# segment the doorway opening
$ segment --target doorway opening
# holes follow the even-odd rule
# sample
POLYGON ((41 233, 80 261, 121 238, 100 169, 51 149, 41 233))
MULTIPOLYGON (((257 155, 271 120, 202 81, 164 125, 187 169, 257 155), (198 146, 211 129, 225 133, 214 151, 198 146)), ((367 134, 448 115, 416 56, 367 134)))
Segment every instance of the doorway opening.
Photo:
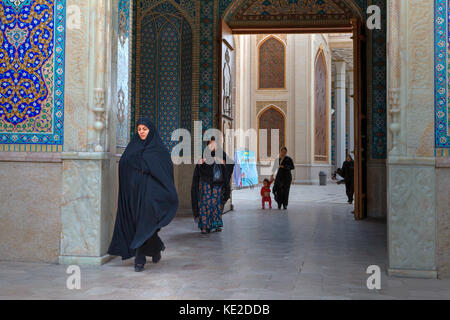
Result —
POLYGON ((319 173, 326 173, 329 183, 335 183, 336 169, 341 168, 348 155, 354 159, 354 217, 358 220, 366 218, 366 172, 365 153, 367 141, 365 140, 366 124, 364 69, 366 59, 363 45, 365 37, 360 18, 356 17, 348 20, 348 24, 339 26, 303 27, 240 27, 238 22, 222 20, 219 83, 219 128, 225 133, 225 151, 232 154, 243 151, 253 154, 257 164, 259 182, 271 176, 273 164, 278 155, 279 147, 286 146, 297 168, 293 171, 293 183, 314 185, 319 183, 319 173), (234 128, 234 139, 230 138, 226 131, 234 128))

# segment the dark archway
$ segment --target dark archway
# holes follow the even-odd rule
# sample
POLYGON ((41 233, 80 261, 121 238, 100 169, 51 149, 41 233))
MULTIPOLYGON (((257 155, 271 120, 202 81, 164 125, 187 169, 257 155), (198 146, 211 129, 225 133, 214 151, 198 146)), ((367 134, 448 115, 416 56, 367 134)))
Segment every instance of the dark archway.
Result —
POLYGON ((169 1, 163 1, 151 7, 144 8, 141 1, 137 1, 135 28, 136 26, 135 47, 134 79, 135 93, 133 107, 131 127, 133 131, 135 121, 139 116, 144 115, 152 119, 158 128, 162 139, 170 151, 177 143, 171 140, 172 131, 180 128, 191 129, 193 92, 193 35, 191 23, 181 10, 169 1))

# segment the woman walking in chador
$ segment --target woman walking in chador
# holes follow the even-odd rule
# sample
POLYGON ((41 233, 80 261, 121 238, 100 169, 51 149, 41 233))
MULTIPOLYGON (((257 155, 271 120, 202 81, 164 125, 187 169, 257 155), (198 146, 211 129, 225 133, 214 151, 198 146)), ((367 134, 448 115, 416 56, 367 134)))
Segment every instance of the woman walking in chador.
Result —
POLYGON ((275 182, 273 188, 273 192, 279 209, 282 207, 287 210, 290 188, 292 181, 292 176, 291 171, 294 170, 294 165, 293 161, 287 154, 287 148, 283 147, 280 152, 280 158, 276 159, 273 168, 273 172, 277 171, 275 182))
POLYGON ((348 153, 346 160, 343 164, 342 169, 337 172, 344 178, 346 189, 346 193, 348 198, 348 202, 349 204, 353 204, 354 194, 354 161, 351 155, 349 154, 348 153))
POLYGON ((159 230, 168 225, 175 216, 178 206, 178 198, 174 183, 173 164, 169 152, 162 142, 157 129, 149 119, 144 117, 137 122, 137 133, 128 145, 119 162, 119 191, 117 215, 113 237, 108 251, 110 255, 121 256, 123 260, 135 257, 135 272, 143 272, 146 261, 146 256, 151 256, 154 263, 160 262, 161 252, 166 248, 158 235, 159 230))
POLYGON ((202 234, 206 234, 214 231, 221 232, 223 227, 222 214, 225 203, 229 200, 231 191, 230 184, 231 176, 233 172, 234 165, 231 160, 227 157, 226 153, 218 150, 214 136, 208 143, 208 147, 205 151, 204 156, 200 163, 196 165, 194 173, 191 191, 192 208, 195 220, 198 221, 198 226, 202 234))

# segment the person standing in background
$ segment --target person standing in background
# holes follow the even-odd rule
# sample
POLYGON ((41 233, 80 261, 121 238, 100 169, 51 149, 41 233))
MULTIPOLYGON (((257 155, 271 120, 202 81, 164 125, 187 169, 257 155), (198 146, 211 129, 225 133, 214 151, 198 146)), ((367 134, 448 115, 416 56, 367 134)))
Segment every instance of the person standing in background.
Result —
POLYGON ((344 179, 346 188, 346 192, 348 199, 348 203, 351 204, 353 203, 354 195, 354 163, 353 159, 349 153, 347 156, 347 160, 343 163, 342 168, 339 173, 344 179))
POLYGON ((287 154, 287 147, 282 147, 280 153, 280 158, 276 159, 274 164, 273 171, 272 180, 276 171, 277 172, 273 189, 274 196, 276 201, 278 205, 278 209, 282 208, 287 209, 289 196, 290 188, 292 181, 292 175, 291 171, 295 169, 293 161, 287 154))

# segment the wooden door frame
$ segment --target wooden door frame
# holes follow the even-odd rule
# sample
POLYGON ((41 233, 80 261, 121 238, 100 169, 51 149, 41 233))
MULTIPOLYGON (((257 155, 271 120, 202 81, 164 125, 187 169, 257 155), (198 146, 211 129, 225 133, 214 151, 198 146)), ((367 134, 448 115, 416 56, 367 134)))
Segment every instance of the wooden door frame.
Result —
MULTIPOLYGON (((219 130, 223 132, 223 118, 225 117, 229 120, 234 122, 234 118, 223 114, 223 108, 222 87, 223 83, 222 78, 222 43, 224 42, 231 51, 234 51, 235 49, 229 42, 223 39, 224 29, 227 30, 227 33, 232 36, 233 35, 232 30, 222 18, 221 22, 221 26, 217 42, 219 46, 218 55, 218 60, 220 64, 218 72, 219 81, 218 82, 218 88, 219 109, 217 114, 219 130)), ((233 95, 232 91, 230 95, 233 95)))
MULTIPOLYGON (((223 19, 221 21, 220 29, 218 33, 219 35, 216 40, 216 44, 218 44, 217 56, 217 60, 219 63, 217 70, 218 77, 219 79, 217 88, 218 98, 219 99, 218 108, 219 109, 217 115, 218 127, 222 134, 225 134, 224 129, 224 121, 231 122, 233 129, 234 125, 234 119, 233 114, 229 115, 223 114, 223 99, 222 95, 223 87, 223 59, 222 61, 223 54, 222 49, 224 43, 230 51, 234 53, 235 49, 232 44, 224 38, 224 32, 225 30, 228 36, 233 37, 232 31, 230 27, 229 27, 223 19)), ((229 203, 231 207, 227 207, 228 201, 223 210, 223 214, 229 211, 233 211, 234 209, 232 193, 231 191, 229 203)), ((224 135, 222 139, 222 147, 226 152, 226 140, 224 135)), ((231 92, 230 93, 233 99, 233 88, 230 88, 231 92)), ((232 69, 231 76, 233 80, 234 71, 232 69)), ((233 100, 231 103, 231 107, 233 107, 233 100)), ((235 66, 236 61, 233 61, 235 66)), ((234 178, 231 178, 230 185, 232 180, 234 178)), ((234 153, 232 157, 234 160, 234 153)))
MULTIPOLYGON (((215 42, 220 45, 217 56, 221 62, 222 52, 222 41, 224 28, 233 35, 252 34, 300 34, 347 33, 352 34, 353 46, 354 68, 354 125, 355 147, 354 154, 355 172, 354 176, 355 198, 354 202, 355 206, 354 214, 355 220, 360 220, 366 218, 366 211, 367 207, 365 203, 366 199, 364 192, 363 184, 368 182, 364 181, 363 168, 363 147, 362 143, 363 129, 362 123, 364 116, 362 109, 362 96, 368 92, 363 93, 362 82, 362 65, 363 59, 361 50, 362 46, 361 43, 366 40, 362 30, 363 23, 360 17, 351 19, 347 25, 324 25, 316 27, 286 27, 266 28, 263 26, 259 27, 243 28, 236 27, 232 29, 228 25, 222 18, 221 23, 221 27, 218 33, 219 35, 215 42)), ((219 106, 218 120, 219 130, 223 131, 222 98, 221 90, 222 86, 221 72, 219 68, 218 78, 219 78, 218 94, 219 106)))
POLYGON ((366 216, 366 207, 365 203, 366 197, 363 186, 363 157, 362 132, 363 128, 362 123, 363 119, 362 104, 362 96, 363 92, 362 83, 362 58, 361 54, 362 46, 362 42, 366 40, 362 32, 361 20, 356 19, 352 19, 351 22, 352 23, 354 68, 354 95, 353 99, 354 103, 354 135, 355 139, 354 144, 354 179, 355 199, 354 203, 355 207, 354 214, 356 220, 363 220, 366 216))

